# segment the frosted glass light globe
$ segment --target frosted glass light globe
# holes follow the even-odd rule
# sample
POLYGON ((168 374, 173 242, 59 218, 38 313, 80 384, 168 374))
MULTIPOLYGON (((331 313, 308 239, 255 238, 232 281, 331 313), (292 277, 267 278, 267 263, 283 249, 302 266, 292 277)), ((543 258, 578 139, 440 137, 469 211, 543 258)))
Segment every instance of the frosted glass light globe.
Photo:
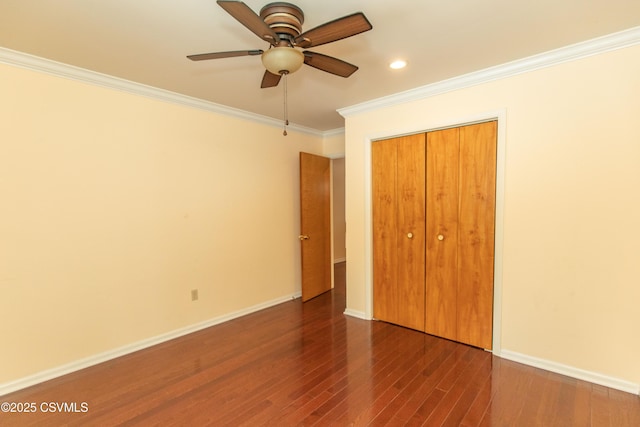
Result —
POLYGON ((263 64, 268 71, 276 75, 293 73, 301 67, 304 61, 304 54, 300 51, 291 47, 275 47, 264 52, 261 57, 263 64))

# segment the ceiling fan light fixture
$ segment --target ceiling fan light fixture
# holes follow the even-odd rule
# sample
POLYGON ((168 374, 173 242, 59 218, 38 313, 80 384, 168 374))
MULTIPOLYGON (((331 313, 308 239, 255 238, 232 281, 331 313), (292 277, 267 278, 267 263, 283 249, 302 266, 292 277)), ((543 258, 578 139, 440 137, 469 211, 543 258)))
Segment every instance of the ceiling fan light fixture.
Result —
POLYGON ((261 57, 263 64, 268 71, 276 75, 293 73, 299 69, 304 62, 304 54, 300 51, 292 47, 275 47, 264 52, 261 57))

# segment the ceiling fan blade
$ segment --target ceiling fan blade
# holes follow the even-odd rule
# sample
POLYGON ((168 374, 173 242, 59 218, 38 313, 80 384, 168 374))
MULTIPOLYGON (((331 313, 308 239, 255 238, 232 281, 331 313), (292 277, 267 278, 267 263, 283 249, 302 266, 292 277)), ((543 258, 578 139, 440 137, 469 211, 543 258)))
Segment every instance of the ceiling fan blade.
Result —
POLYGON ((235 51, 219 52, 199 54, 189 55, 188 54, 187 58, 193 61, 216 59, 234 57, 245 56, 260 55, 264 52, 261 50, 246 50, 242 51, 235 51))
POLYGON ((263 19, 244 3, 239 1, 228 1, 218 0, 217 3, 234 18, 259 37, 272 45, 277 45, 279 41, 279 37, 275 31, 266 24, 263 19))
POLYGON ((333 57, 318 53, 309 51, 304 51, 304 63, 320 70, 343 77, 348 77, 359 69, 354 65, 333 57))
POLYGON ((372 26, 365 16, 361 11, 353 14, 331 21, 307 31, 301 34, 294 39, 294 44, 305 48, 317 46, 350 37, 355 35, 372 29, 372 26))
POLYGON ((262 79, 261 88, 265 88, 274 87, 278 85, 280 80, 281 80, 282 75, 277 75, 272 73, 267 70, 266 69, 262 79))

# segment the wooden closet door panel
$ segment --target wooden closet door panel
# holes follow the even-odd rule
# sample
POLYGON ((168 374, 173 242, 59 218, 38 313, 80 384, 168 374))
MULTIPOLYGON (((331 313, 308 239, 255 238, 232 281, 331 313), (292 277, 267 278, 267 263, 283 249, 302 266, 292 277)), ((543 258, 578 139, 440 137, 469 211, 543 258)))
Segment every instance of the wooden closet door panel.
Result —
POLYGON ((457 281, 458 255, 457 251, 458 237, 458 172, 459 128, 428 132, 426 146, 426 205, 427 209, 426 224, 426 289, 425 332, 457 341, 457 281))
POLYGON ((396 209, 397 203, 396 191, 397 183, 397 145, 395 139, 386 140, 373 142, 371 150, 372 160, 372 174, 373 248, 373 315, 377 319, 394 323, 398 317, 399 297, 396 285, 397 271, 397 213, 396 209))
POLYGON ((397 246, 398 250, 397 261, 397 277, 398 291, 401 296, 397 324, 424 332, 425 310, 425 161, 425 134, 417 134, 398 138, 397 173, 398 223, 397 246))
POLYGON ((458 259, 459 270, 458 283, 458 341, 487 349, 492 349, 494 252, 495 197, 497 122, 488 122, 480 124, 467 126, 460 128, 460 193, 458 259))

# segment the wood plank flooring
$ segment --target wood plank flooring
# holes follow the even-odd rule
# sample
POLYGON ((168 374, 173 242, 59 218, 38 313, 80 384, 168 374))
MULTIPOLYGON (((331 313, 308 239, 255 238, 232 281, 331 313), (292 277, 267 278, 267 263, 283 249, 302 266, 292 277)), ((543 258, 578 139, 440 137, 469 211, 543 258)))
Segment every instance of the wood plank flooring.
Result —
POLYGON ((304 304, 298 299, 2 397, 0 402, 36 403, 37 413, 0 413, 0 426, 111 426, 116 425, 263 426, 345 426, 349 425, 394 426, 640 426, 640 397, 501 359, 485 351, 381 322, 371 322, 345 316, 344 263, 336 265, 336 289, 304 304), (77 412, 43 412, 40 406, 49 402, 75 404, 77 412))

